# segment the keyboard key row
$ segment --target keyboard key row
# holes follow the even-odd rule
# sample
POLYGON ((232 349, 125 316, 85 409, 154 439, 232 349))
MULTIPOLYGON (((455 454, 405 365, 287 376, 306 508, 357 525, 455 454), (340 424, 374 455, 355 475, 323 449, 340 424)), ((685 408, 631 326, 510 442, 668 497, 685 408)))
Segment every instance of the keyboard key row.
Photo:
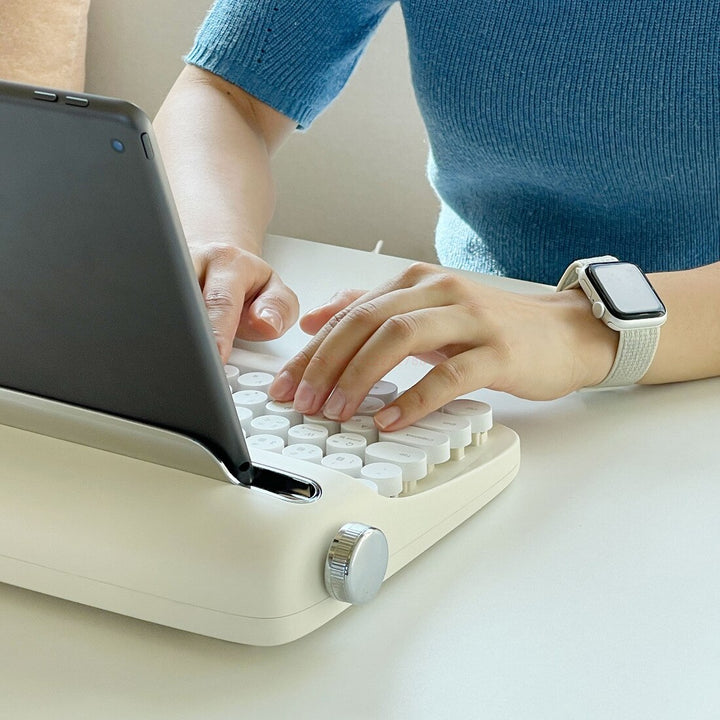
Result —
POLYGON ((280 453, 307 462, 323 464, 360 480, 384 495, 393 496, 414 491, 416 483, 432 473, 436 465, 462 460, 467 446, 482 444, 492 426, 491 407, 485 403, 469 399, 457 399, 419 420, 412 426, 396 432, 380 432, 371 418, 376 412, 397 397, 398 389, 393 382, 382 380, 375 384, 352 418, 342 423, 319 415, 306 417, 294 409, 292 402, 281 403, 270 399, 267 392, 274 378, 271 373, 254 370, 245 373, 226 365, 226 375, 233 394, 233 400, 249 447, 280 453))

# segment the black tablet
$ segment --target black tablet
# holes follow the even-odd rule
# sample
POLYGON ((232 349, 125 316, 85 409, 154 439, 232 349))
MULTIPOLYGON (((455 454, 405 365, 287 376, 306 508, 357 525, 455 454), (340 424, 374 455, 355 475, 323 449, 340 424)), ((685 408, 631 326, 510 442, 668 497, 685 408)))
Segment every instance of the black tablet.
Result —
POLYGON ((120 100, 0 82, 0 386, 177 432, 201 443, 221 461, 238 481, 249 484, 251 476, 249 457, 185 242, 154 140, 150 121, 138 108, 120 100))

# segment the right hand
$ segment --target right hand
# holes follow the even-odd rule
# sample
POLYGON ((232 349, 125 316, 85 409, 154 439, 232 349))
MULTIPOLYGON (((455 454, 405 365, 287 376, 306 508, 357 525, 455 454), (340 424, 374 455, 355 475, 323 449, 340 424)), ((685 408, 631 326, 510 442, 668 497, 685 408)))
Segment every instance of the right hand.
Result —
POLYGON ((400 430, 458 396, 482 388, 506 392, 526 399, 551 400, 602 381, 611 367, 617 346, 617 333, 593 317, 590 305, 581 290, 525 295, 482 284, 447 269, 416 262, 399 275, 362 296, 357 290, 341 293, 303 318, 301 328, 317 334, 278 374, 268 392, 275 401, 293 401, 295 409, 306 416, 322 412, 327 418, 344 422, 352 416, 374 383, 409 355, 423 358, 435 366, 418 382, 375 415, 375 424, 384 431, 400 430))
POLYGON ((295 293, 287 287, 271 267, 259 257, 230 243, 212 242, 189 247, 217 344, 223 363, 228 361, 234 338, 238 337, 252 341, 270 340, 280 336, 296 322, 299 312, 299 304, 295 293))

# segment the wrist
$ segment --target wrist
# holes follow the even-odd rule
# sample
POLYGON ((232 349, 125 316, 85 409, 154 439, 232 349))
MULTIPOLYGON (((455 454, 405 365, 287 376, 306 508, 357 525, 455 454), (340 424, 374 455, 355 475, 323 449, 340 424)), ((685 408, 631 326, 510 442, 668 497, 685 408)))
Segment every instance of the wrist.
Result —
POLYGON ((247 253, 257 257, 262 257, 263 245, 263 238, 258 239, 257 234, 247 234, 241 237, 231 233, 204 234, 198 239, 188 235, 185 240, 192 253, 209 253, 214 254, 219 251, 224 255, 223 251, 229 254, 240 254, 247 253))
POLYGON ((619 335, 593 315, 591 306, 584 292, 579 289, 570 289, 552 296, 562 309, 564 322, 568 335, 566 340, 569 351, 574 354, 574 372, 576 389, 598 385, 604 380, 613 365, 617 351, 619 335))

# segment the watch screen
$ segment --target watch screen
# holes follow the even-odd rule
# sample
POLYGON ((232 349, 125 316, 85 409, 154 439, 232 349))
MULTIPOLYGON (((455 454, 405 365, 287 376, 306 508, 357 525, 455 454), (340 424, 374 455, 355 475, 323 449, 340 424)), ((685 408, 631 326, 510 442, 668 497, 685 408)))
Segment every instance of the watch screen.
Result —
POLYGON ((586 274, 598 292, 602 301, 614 316, 624 319, 660 317, 665 313, 665 307, 657 295, 642 271, 635 264, 622 262, 590 264, 586 269, 586 274))

